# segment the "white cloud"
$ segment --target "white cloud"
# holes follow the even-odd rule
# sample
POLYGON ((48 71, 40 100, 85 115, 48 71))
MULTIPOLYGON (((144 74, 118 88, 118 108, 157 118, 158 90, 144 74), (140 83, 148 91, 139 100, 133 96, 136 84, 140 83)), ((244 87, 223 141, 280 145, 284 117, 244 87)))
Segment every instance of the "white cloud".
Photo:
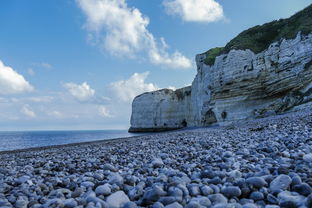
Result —
POLYGON ((144 16, 137 8, 129 8, 125 0, 76 0, 79 6, 87 16, 87 22, 86 27, 89 32, 88 39, 96 39, 97 43, 104 47, 113 55, 125 55, 133 58, 138 52, 147 52, 149 58, 152 63, 166 66, 170 68, 178 68, 183 69, 192 67, 192 62, 178 51, 170 55, 167 51, 167 44, 164 46, 164 39, 160 39, 160 47, 159 45, 151 32, 147 28, 149 21, 148 17, 144 16))
POLYGON ((35 112, 31 110, 29 106, 28 105, 24 105, 21 110, 21 114, 22 113, 27 116, 31 118, 35 118, 36 116, 35 112))
POLYGON ((71 83, 65 83, 64 86, 69 92, 71 95, 80 101, 86 101, 93 97, 95 93, 95 90, 90 87, 86 82, 82 82, 84 83, 80 84, 81 85, 73 83, 69 82, 71 83))
POLYGON ((99 106, 98 109, 100 116, 107 118, 111 118, 112 116, 109 111, 105 106, 99 106))
POLYGON ((19 74, 10 67, 4 65, 2 61, 0 61, 0 94, 10 94, 19 93, 28 92, 33 90, 33 87, 27 82, 23 76, 19 74))
POLYGON ((122 80, 115 82, 111 83, 110 85, 112 89, 118 97, 120 99, 123 101, 132 101, 133 98, 138 95, 145 92, 157 90, 158 88, 157 86, 151 83, 145 83, 146 78, 149 74, 149 72, 146 72, 142 73, 134 73, 130 78, 126 80, 122 80))
POLYGON ((164 0, 163 3, 168 14, 181 16, 180 17, 185 21, 190 22, 213 22, 218 21, 224 18, 223 8, 222 7, 219 3, 214 0, 164 0))

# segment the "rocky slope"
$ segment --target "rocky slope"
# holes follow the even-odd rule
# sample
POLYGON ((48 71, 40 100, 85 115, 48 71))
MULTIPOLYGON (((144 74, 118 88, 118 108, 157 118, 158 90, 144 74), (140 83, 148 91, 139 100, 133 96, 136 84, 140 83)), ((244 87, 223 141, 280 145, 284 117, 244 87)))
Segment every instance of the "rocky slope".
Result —
POLYGON ((276 21, 260 26, 245 31, 235 38, 224 48, 212 49, 205 53, 196 56, 197 74, 191 87, 180 89, 176 91, 164 90, 146 93, 135 98, 133 102, 130 131, 147 131, 166 130, 190 126, 206 126, 216 123, 222 124, 242 119, 247 119, 275 114, 306 107, 312 99, 312 5, 288 19, 276 21), (249 45, 251 41, 256 41, 254 48, 249 45), (274 29, 281 32, 267 32, 274 29), (295 25, 290 30, 288 24, 295 25), (258 52, 264 45, 266 49, 258 52), (272 42, 267 46, 267 43, 271 38, 272 42), (278 39, 283 34, 286 38, 278 39), (291 39, 294 32, 298 33, 291 39), (250 46, 250 49, 244 48, 250 46))

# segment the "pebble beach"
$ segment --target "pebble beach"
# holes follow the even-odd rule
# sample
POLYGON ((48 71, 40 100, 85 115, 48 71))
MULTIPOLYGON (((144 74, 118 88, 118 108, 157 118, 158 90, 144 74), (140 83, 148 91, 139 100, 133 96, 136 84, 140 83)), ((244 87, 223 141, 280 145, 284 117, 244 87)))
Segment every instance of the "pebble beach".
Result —
POLYGON ((0 152, 0 208, 47 208, 54 207, 67 208, 82 207, 93 208, 129 208, 142 207, 163 208, 179 208, 183 207, 194 208, 210 207, 215 208, 308 208, 312 207, 312 111, 308 110, 302 112, 298 112, 250 121, 237 122, 227 126, 220 127, 191 129, 112 140, 5 152, 0 152))

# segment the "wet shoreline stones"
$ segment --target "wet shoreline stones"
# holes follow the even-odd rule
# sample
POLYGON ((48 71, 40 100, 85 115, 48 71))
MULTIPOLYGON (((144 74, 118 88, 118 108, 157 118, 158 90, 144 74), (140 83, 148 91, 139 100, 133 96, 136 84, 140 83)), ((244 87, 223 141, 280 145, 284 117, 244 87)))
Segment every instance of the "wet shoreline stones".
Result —
POLYGON ((173 208, 185 207, 192 208, 210 207, 215 208, 265 208, 312 207, 312 111, 305 111, 251 121, 238 122, 226 127, 194 129, 141 136, 127 139, 38 150, 0 154, 0 207, 34 208, 57 207, 71 208, 78 207, 98 208, 102 207, 121 208, 149 207, 158 208, 166 207, 173 208))

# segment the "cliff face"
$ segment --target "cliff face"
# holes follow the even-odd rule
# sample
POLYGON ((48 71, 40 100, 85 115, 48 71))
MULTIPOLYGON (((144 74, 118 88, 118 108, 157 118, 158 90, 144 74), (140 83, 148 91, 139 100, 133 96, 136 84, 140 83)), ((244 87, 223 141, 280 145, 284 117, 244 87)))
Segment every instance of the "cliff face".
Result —
POLYGON ((176 129, 184 127, 188 125, 187 121, 191 120, 192 116, 191 113, 191 87, 184 87, 186 88, 179 89, 175 91, 168 89, 159 90, 154 92, 145 93, 136 97, 133 102, 132 106, 131 125, 130 132, 160 131, 176 129))
POLYGON ((130 131, 149 131, 174 129, 189 126, 206 126, 216 123, 221 124, 237 120, 261 117, 284 112, 299 108, 303 108, 307 105, 312 105, 312 5, 288 19, 276 21, 260 26, 245 31, 235 38, 224 48, 217 48, 196 56, 197 74, 191 87, 183 88, 176 91, 164 90, 142 94, 134 99, 132 109, 131 126, 130 131), (250 37, 256 41, 265 40, 264 44, 257 43, 255 48, 245 49, 245 39, 250 46, 250 37), (269 30, 272 29, 277 30, 277 26, 287 38, 277 39, 281 35, 269 30), (268 37, 272 38, 271 44, 267 45, 268 37), (294 30, 300 30, 292 39, 294 30), (260 52, 256 51, 263 46, 267 47, 260 52), (289 25, 295 26, 290 31, 289 25))
POLYGON ((232 50, 227 54, 219 55, 216 59, 214 65, 210 66, 204 63, 207 54, 197 55, 196 59, 198 70, 196 77, 192 85, 192 114, 194 115, 193 126, 203 126, 207 125, 213 120, 219 123, 255 117, 284 112, 296 106, 310 101, 312 74, 312 33, 306 36, 299 33, 295 39, 276 42, 272 43, 267 50, 255 55, 251 50, 232 50))

